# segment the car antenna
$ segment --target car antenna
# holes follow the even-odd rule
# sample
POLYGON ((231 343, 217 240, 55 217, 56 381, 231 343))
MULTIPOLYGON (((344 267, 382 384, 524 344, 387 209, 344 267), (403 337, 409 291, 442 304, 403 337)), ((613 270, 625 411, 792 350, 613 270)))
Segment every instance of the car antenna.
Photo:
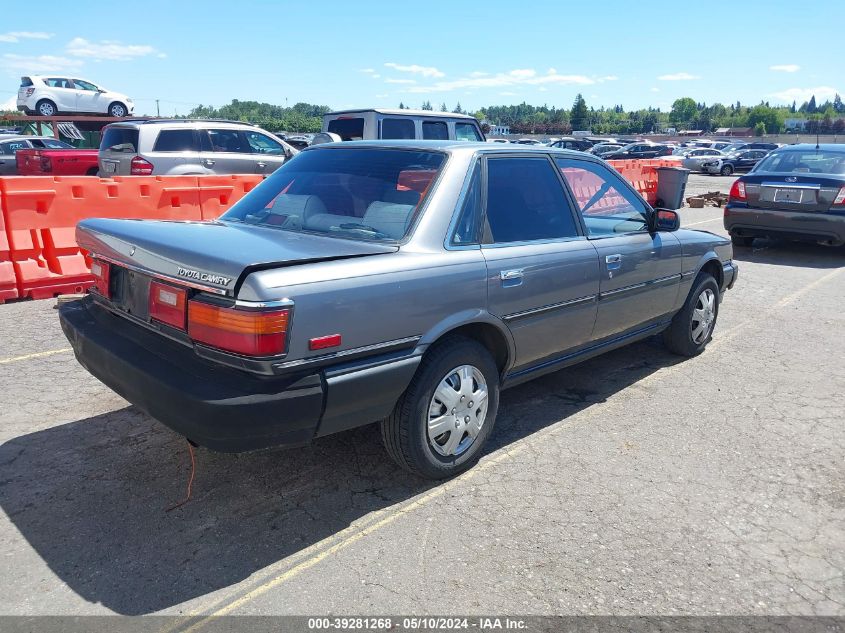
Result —
POLYGON ((815 140, 817 140, 815 148, 817 150, 819 150, 819 131, 817 126, 817 135, 816 133, 817 139, 815 140))

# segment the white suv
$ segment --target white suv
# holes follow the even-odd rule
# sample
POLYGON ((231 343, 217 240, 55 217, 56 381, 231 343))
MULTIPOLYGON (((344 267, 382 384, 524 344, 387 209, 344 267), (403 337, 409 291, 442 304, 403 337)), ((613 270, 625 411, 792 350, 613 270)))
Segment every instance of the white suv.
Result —
POLYGON ((60 113, 94 113, 117 117, 131 116, 135 108, 131 99, 123 94, 109 91, 83 79, 64 76, 39 76, 31 75, 22 77, 17 99, 17 109, 26 113, 44 116, 54 116, 60 113))

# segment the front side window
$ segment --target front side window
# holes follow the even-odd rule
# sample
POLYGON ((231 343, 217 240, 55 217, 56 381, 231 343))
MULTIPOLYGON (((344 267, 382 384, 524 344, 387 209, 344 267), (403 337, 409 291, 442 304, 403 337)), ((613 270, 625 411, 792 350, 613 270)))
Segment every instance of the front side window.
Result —
POLYGON ((565 238, 579 235, 574 218, 559 179, 546 157, 526 157, 522 158, 488 158, 487 163, 487 189, 486 222, 493 243, 507 243, 565 238))
POLYGON ((243 134, 240 130, 226 129, 208 129, 208 135, 214 152, 233 153, 251 153, 250 145, 245 139, 243 134))
POLYGON ((327 132, 338 134, 342 141, 362 140, 364 135, 364 118, 338 118, 330 121, 327 128, 327 132))
POLYGON ((163 130, 159 133, 152 151, 159 152, 169 152, 198 151, 196 144, 194 131, 189 128, 184 130, 163 130))
POLYGON ((410 119, 398 118, 386 118, 381 121, 381 139, 415 139, 415 128, 414 121, 410 119))
POLYGON ((252 131, 244 133, 251 149, 254 153, 269 154, 284 154, 284 148, 280 143, 265 135, 257 132, 252 131))
POLYGON ((415 216, 445 161, 443 153, 433 152, 364 148, 325 148, 305 151, 288 161, 222 216, 222 220, 256 224, 295 232, 312 233, 350 239, 387 242, 401 240, 408 232, 415 216))
POLYGON ((459 122, 455 122, 455 130, 456 140, 463 141, 480 141, 482 140, 475 125, 471 123, 459 122))
POLYGON ((584 220, 589 236, 597 237, 648 230, 648 213, 646 204, 627 187, 616 173, 603 165, 589 161, 558 158, 556 162, 573 195, 584 220))
POLYGON ((448 140, 448 127, 446 123, 441 121, 425 121, 422 123, 423 139, 440 140, 448 140))
POLYGON ((74 88, 82 90, 95 92, 99 89, 95 85, 89 82, 83 80, 77 79, 73 79, 74 88))

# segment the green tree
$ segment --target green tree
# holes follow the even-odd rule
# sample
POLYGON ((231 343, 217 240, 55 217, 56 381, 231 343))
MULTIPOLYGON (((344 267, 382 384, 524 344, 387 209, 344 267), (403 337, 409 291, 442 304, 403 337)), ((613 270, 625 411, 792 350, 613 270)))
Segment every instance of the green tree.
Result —
POLYGON ((433 108, 430 102, 431 101, 426 101, 422 104, 421 109, 424 110, 429 111, 433 111, 433 108))
POLYGON ((766 133, 766 128, 765 124, 760 120, 754 127, 754 135, 760 137, 764 136, 766 133))
POLYGON ((445 102, 443 102, 440 107, 440 111, 443 112, 448 112, 447 106, 446 106, 445 102))
POLYGON ((698 114, 698 107, 696 102, 691 98, 685 97, 674 100, 669 116, 670 122, 676 127, 681 128, 688 127, 698 114))
POLYGON ((762 104, 752 108, 748 115, 747 126, 756 128, 759 123, 763 123, 767 133, 776 133, 780 131, 783 123, 783 118, 777 110, 762 104))
POLYGON ((570 115, 570 121, 573 130, 582 130, 587 129, 590 124, 589 112, 585 101, 582 95, 578 93, 573 104, 570 115))

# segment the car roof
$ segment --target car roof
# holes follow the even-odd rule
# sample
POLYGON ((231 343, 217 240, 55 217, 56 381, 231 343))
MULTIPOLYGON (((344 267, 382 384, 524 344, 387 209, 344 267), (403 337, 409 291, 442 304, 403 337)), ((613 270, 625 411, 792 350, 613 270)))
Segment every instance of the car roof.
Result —
POLYGON ((804 143, 800 144, 787 145, 776 149, 780 152, 785 151, 805 151, 820 150, 837 152, 841 153, 845 153, 845 144, 839 144, 823 143, 818 145, 811 143, 804 143))
POLYGON ((18 134, 0 134, 0 142, 3 142, 19 140, 58 140, 51 136, 41 136, 18 134))
POLYGON ((375 112, 381 114, 405 116, 414 116, 452 118, 468 119, 473 120, 475 118, 470 115, 454 113, 425 110, 395 109, 377 108, 365 108, 361 109, 354 109, 328 112, 325 116, 359 113, 375 112))
POLYGON ((410 149, 432 151, 440 151, 454 154, 461 153, 473 153, 478 152, 508 154, 520 153, 549 154, 577 157, 595 161, 599 160, 583 152, 540 145, 505 144, 449 140, 362 140, 320 144, 309 147, 302 151, 311 151, 323 149, 364 148, 393 149, 410 149))
POLYGON ((240 128, 245 127, 257 129, 256 125, 245 122, 209 119, 129 119, 109 124, 109 127, 129 127, 144 126, 155 124, 170 127, 201 127, 209 125, 219 126, 225 128, 240 128))

